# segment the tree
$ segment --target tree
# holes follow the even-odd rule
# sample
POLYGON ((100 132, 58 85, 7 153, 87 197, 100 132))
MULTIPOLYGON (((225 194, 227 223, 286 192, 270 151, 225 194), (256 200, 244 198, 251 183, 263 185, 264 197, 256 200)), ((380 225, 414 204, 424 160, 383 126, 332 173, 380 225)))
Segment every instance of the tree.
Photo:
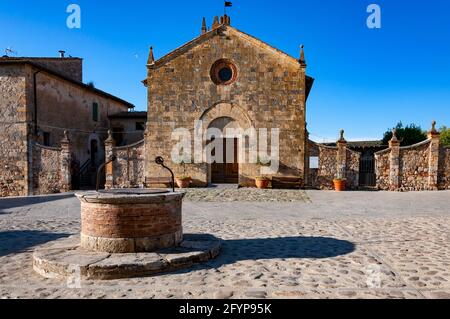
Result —
MULTIPOLYGON (((416 144, 421 142, 427 139, 427 135, 421 128, 421 127, 415 124, 411 124, 405 127, 400 121, 395 128, 397 131, 397 137, 401 142, 401 146, 408 146, 416 144)), ((387 145, 392 138, 393 137, 392 130, 388 130, 384 135, 383 144, 387 145)))
POLYGON ((441 138, 440 136, 442 145, 449 147, 450 147, 450 128, 448 128, 445 126, 443 126, 440 130, 441 138))

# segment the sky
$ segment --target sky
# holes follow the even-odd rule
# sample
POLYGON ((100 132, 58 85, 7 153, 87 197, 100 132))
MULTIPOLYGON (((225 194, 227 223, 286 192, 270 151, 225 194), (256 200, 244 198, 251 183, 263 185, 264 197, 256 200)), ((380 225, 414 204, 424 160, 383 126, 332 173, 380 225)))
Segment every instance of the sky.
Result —
MULTIPOLYGON (((430 129, 432 120, 436 120, 438 124, 450 126, 450 0, 411 1, 407 0, 307 0, 235 0, 228 12, 232 19, 232 26, 254 36, 295 57, 299 58, 299 46, 304 43, 309 75, 316 79, 307 104, 308 128, 313 139, 320 142, 336 140, 340 129, 345 129, 347 140, 381 139, 384 132, 401 121, 405 124, 416 123, 424 129, 430 129), (367 28, 367 6, 374 3, 381 7, 381 29, 367 28)), ((0 55, 9 46, 20 56, 58 56, 58 50, 66 50, 68 55, 84 58, 84 82, 94 81, 96 87, 133 103, 137 110, 147 110, 146 90, 141 82, 146 76, 146 63, 149 47, 153 45, 157 59, 199 35, 203 16, 211 26, 214 15, 223 15, 223 0, 162 1, 142 0, 117 1, 95 0, 39 0, 0 0, 0 55), (68 29, 66 22, 67 18, 66 7, 71 4, 78 4, 81 9, 81 29, 68 29)))

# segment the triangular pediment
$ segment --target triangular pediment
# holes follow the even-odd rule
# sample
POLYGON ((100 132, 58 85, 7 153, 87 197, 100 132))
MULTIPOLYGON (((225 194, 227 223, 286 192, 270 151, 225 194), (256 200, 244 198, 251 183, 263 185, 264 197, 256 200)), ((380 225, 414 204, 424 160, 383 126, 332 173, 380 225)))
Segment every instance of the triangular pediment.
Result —
POLYGON ((150 68, 157 68, 162 66, 166 64, 176 58, 182 55, 187 53, 196 47, 216 36, 222 36, 228 34, 233 35, 250 44, 256 47, 264 49, 273 54, 278 56, 292 63, 299 63, 299 60, 280 50, 266 43, 265 42, 228 25, 221 25, 221 26, 206 33, 198 37, 178 48, 165 55, 161 58, 152 64, 147 66, 150 68))

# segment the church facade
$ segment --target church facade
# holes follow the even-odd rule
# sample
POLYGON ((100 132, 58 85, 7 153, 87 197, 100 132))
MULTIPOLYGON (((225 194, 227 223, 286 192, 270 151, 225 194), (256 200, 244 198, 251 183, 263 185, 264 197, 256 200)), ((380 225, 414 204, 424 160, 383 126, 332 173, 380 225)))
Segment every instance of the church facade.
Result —
MULTIPOLYGON (((147 79, 143 81, 148 89, 148 118, 145 136, 145 178, 164 177, 168 174, 153 162, 157 156, 163 156, 177 175, 190 176, 193 181, 193 186, 205 186, 211 183, 236 183, 242 186, 252 186, 256 177, 261 176, 261 164, 258 157, 258 162, 242 161, 249 149, 248 141, 244 141, 245 136, 226 136, 226 130, 231 128, 243 131, 254 129, 258 132, 265 129, 269 132, 268 153, 274 152, 272 148, 276 147, 279 159, 278 169, 268 176, 300 178, 305 184, 308 177, 308 136, 306 128, 306 103, 314 80, 306 74, 306 63, 303 48, 299 58, 294 58, 262 41, 231 26, 230 19, 227 15, 215 19, 212 28, 208 30, 204 19, 201 35, 193 40, 155 61, 152 48, 149 55, 147 79), (209 162, 203 152, 199 162, 194 138, 191 142, 192 161, 183 161, 182 165, 172 160, 174 148, 177 143, 173 138, 173 132, 179 129, 190 130, 194 135, 200 128, 203 133, 212 128, 222 131, 222 144, 217 145, 224 145, 224 163, 209 162), (270 138, 270 131, 278 130, 279 139, 276 146, 270 138), (230 144, 233 155, 229 161, 230 144)), ((211 141, 204 137, 201 149, 205 150, 211 141)))

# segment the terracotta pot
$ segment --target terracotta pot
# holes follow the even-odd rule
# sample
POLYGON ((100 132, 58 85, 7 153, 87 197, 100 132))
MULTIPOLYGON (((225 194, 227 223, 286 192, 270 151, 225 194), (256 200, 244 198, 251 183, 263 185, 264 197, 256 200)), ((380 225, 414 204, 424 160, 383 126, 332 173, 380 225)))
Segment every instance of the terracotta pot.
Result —
POLYGON ((176 182, 178 186, 178 187, 183 189, 185 188, 189 188, 190 185, 192 181, 191 179, 178 179, 177 177, 176 182))
POLYGON ((333 183, 334 183, 334 187, 337 192, 340 192, 345 191, 346 187, 346 181, 344 180, 334 180, 333 183))
POLYGON ((261 189, 265 189, 269 188, 270 182, 270 180, 256 179, 255 181, 257 188, 261 189))

